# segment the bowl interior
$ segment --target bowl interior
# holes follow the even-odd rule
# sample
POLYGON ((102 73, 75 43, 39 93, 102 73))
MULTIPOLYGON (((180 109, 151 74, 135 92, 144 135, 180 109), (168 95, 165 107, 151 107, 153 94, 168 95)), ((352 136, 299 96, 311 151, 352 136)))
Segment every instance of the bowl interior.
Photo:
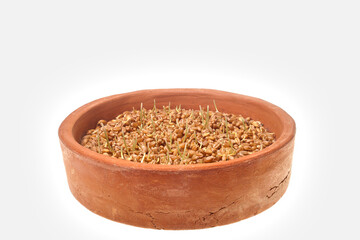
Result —
POLYGON ((73 136, 78 143, 85 134, 88 130, 94 128, 100 119, 110 120, 125 111, 130 111, 134 108, 139 110, 141 102, 146 109, 152 108, 154 104, 154 98, 156 101, 156 105, 159 109, 163 106, 168 106, 170 101, 172 109, 181 104, 181 108, 192 109, 199 109, 200 104, 204 110, 208 104, 211 111, 216 111, 212 100, 215 100, 218 110, 227 113, 240 114, 246 117, 251 117, 252 119, 261 121, 268 130, 275 133, 277 139, 281 137, 288 120, 283 118, 284 114, 292 120, 285 112, 275 105, 259 99, 247 96, 231 93, 213 90, 191 89, 164 89, 162 90, 146 90, 111 96, 90 103, 81 108, 83 112, 74 124, 72 130, 73 136))

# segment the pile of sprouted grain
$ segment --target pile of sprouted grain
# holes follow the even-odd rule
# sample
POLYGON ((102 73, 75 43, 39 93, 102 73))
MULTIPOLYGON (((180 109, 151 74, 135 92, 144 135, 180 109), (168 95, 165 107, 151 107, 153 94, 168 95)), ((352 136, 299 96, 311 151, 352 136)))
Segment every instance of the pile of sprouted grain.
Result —
POLYGON ((95 129, 90 129, 82 139, 81 144, 85 147, 104 155, 136 162, 155 164, 167 164, 172 165, 206 163, 231 160, 260 151, 275 142, 275 134, 267 131, 261 122, 246 118, 239 115, 223 113, 218 111, 215 101, 214 105, 215 111, 210 111, 208 105, 205 109, 199 106, 199 110, 184 109, 179 106, 172 108, 170 104, 159 109, 154 99, 154 108, 146 110, 141 103, 140 110, 125 111, 111 121, 100 120, 95 129))

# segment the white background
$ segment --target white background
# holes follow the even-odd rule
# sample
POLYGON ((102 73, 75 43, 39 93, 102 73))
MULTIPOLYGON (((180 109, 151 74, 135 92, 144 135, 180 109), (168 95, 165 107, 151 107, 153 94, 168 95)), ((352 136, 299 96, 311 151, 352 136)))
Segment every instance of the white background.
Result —
POLYGON ((360 7, 358 1, 156 1, 0 1, 0 48, 1 112, 0 219, 0 239, 187 239, 191 238, 204 239, 359 239, 359 167, 359 80, 360 52, 359 15, 360 7), (252 218, 225 226, 202 230, 182 231, 162 231, 132 227, 105 219, 90 212, 74 199, 68 188, 57 133, 61 121, 71 112, 85 103, 108 95, 149 88, 173 88, 177 87, 208 88, 231 91, 261 98, 280 106, 296 120, 297 130, 292 175, 288 190, 282 199, 270 209, 252 218))

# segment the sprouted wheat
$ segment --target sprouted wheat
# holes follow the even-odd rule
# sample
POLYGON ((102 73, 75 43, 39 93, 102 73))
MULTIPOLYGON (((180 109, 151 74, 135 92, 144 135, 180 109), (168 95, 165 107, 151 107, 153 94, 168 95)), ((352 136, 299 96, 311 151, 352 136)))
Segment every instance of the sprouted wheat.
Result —
POLYGON ((148 110, 144 108, 142 102, 139 110, 125 111, 111 121, 100 120, 95 129, 90 129, 80 142, 83 146, 104 155, 136 162, 155 164, 168 164, 172 165, 206 163, 231 160, 260 151, 275 142, 275 134, 267 131, 261 122, 239 115, 224 113, 219 111, 214 100, 214 111, 210 111, 208 105, 205 109, 199 106, 199 110, 181 108, 181 104, 172 109, 170 104, 157 109, 154 99, 154 107, 148 110))

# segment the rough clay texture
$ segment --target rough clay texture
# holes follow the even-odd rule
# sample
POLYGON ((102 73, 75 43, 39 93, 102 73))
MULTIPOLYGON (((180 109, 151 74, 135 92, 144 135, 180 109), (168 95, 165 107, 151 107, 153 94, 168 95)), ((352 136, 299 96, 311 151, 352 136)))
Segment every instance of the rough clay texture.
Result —
POLYGON ((60 126, 59 135, 70 190, 78 201, 90 210, 104 217, 120 222, 136 226, 159 229, 193 229, 204 228, 227 224, 256 215, 275 204, 285 192, 288 185, 291 173, 291 166, 295 132, 295 124, 292 118, 281 109, 263 100, 237 94, 213 90, 195 89, 167 89, 163 90, 146 90, 112 96, 97 100, 80 108, 68 116, 60 126), (154 97, 159 104, 166 104, 170 101, 188 108, 195 108, 200 104, 209 105, 215 99, 219 109, 225 112, 238 113, 257 119, 277 135, 276 142, 271 146, 255 154, 225 162, 179 166, 170 165, 166 166, 152 165, 130 162, 101 155, 82 146, 78 142, 88 129, 100 119, 111 119, 119 112, 131 109, 143 102, 145 106, 152 106, 154 97))

